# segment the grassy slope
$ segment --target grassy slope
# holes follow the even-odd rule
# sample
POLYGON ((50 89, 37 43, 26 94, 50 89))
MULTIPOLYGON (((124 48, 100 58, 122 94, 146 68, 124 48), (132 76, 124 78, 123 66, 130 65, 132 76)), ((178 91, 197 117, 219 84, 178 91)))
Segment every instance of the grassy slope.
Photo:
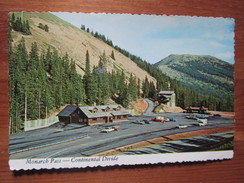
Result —
MULTIPOLYGON (((15 45, 23 36, 26 41, 27 50, 30 50, 31 45, 33 42, 37 42, 39 51, 46 51, 47 47, 49 46, 58 50, 59 54, 63 55, 67 52, 71 58, 75 61, 77 66, 76 68, 79 74, 83 75, 83 70, 85 66, 85 55, 87 50, 89 51, 91 66, 97 65, 101 56, 105 50, 105 52, 109 59, 108 68, 109 71, 114 70, 124 70, 128 77, 131 72, 142 81, 147 76, 150 80, 154 81, 156 80, 152 77, 145 71, 141 69, 133 62, 128 58, 123 55, 103 42, 95 38, 86 32, 81 30, 74 26, 49 13, 40 13, 36 12, 30 13, 24 12, 23 16, 24 20, 29 19, 32 35, 28 36, 25 36, 20 33, 12 31, 12 35, 15 45), (48 25, 49 29, 49 33, 37 27, 41 23, 44 25, 48 25), (115 60, 111 59, 110 56, 113 49, 115 56, 115 60)), ((16 14, 18 16, 20 16, 20 13, 16 14)), ((81 22, 82 25, 82 19, 81 22)))

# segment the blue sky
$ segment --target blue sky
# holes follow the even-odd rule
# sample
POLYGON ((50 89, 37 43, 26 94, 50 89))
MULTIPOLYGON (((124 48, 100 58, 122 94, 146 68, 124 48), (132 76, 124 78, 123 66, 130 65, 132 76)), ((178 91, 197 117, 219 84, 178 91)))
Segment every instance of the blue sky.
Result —
POLYGON ((183 54, 206 55, 211 55, 233 64, 234 62, 234 20, 229 18, 196 17, 184 16, 167 16, 145 15, 113 14, 99 14, 71 13, 55 12, 53 14, 74 25, 79 28, 84 25, 94 31, 103 34, 113 41, 113 43, 135 55, 139 56, 143 59, 153 64, 170 55, 171 54, 183 54))

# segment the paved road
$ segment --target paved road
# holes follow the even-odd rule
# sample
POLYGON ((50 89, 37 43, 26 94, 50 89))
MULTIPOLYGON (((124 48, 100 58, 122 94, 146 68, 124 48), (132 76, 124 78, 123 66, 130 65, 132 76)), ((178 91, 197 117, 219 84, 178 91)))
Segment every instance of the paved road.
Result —
POLYGON ((173 117, 177 119, 177 122, 166 122, 168 123, 153 122, 150 124, 146 124, 142 125, 133 123, 137 120, 148 119, 156 115, 150 116, 143 116, 131 117, 128 121, 88 126, 72 124, 65 126, 61 123, 48 128, 12 135, 10 137, 10 149, 11 159, 40 158, 63 157, 88 156, 109 150, 115 148, 154 138, 161 137, 173 134, 190 131, 220 127, 232 126, 234 120, 230 118, 216 117, 209 117, 208 125, 201 127, 197 126, 197 121, 184 118, 188 114, 180 113, 167 113, 162 116, 170 118, 173 117), (109 133, 101 133, 101 130, 108 126, 112 126, 117 125, 121 127, 120 131, 116 131, 109 133), (183 129, 175 128, 179 124, 187 124, 189 128, 183 129))
POLYGON ((143 99, 144 101, 148 103, 148 107, 144 113, 142 114, 146 116, 149 115, 149 116, 154 114, 153 111, 156 105, 154 102, 148 99, 143 99))

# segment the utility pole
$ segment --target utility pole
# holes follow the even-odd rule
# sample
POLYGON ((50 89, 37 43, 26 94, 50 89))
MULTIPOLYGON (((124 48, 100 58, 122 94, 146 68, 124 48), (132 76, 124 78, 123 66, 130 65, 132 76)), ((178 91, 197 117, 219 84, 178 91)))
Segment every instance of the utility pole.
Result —
POLYGON ((21 13, 21 23, 23 23, 23 10, 21 13))

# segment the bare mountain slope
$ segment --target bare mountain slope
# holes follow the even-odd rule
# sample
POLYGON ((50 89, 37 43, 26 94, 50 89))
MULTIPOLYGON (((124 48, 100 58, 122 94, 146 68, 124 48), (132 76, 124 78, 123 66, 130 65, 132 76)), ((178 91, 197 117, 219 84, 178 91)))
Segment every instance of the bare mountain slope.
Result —
MULTIPOLYGON (((30 50, 31 44, 36 41, 39 49, 39 51, 46 51, 47 47, 55 48, 61 55, 67 52, 70 57, 76 62, 76 69, 79 74, 83 75, 83 70, 85 67, 85 59, 86 51, 89 51, 90 58, 90 62, 91 66, 97 65, 99 61, 99 57, 105 52, 105 53, 109 59, 109 63, 107 64, 107 68, 109 71, 114 70, 124 70, 127 76, 131 73, 142 81, 147 77, 151 82, 156 80, 145 71, 140 68, 132 61, 128 58, 117 51, 105 43, 99 40, 88 33, 79 29, 68 23, 49 13, 29 13, 25 12, 23 15, 24 20, 29 20, 32 35, 26 36, 18 32, 12 31, 13 39, 15 45, 23 36, 25 38, 27 49, 30 50), (49 27, 48 33, 37 26, 41 23, 49 27), (112 51, 114 52, 115 60, 110 57, 112 51)), ((82 19, 81 22, 82 25, 82 19)))

